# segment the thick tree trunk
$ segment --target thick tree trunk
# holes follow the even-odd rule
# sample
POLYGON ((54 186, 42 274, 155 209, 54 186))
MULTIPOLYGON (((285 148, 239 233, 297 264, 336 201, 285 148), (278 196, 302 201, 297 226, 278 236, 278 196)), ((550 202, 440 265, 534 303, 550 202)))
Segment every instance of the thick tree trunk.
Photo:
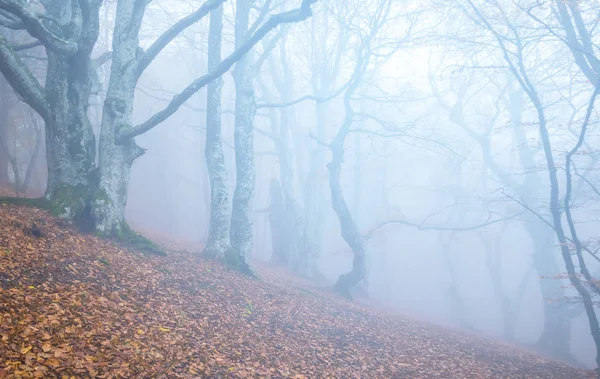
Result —
POLYGON ((138 58, 140 53, 138 35, 143 14, 143 10, 137 2, 131 1, 124 1, 117 4, 116 18, 113 42, 113 48, 111 70, 106 97, 103 108, 99 147, 99 183, 93 194, 92 213, 96 232, 101 235, 110 236, 120 236, 129 231, 124 218, 131 167, 135 159, 143 155, 144 151, 135 142, 133 138, 122 141, 117 140, 117 136, 124 130, 131 128, 132 111, 136 84, 138 77, 137 68, 138 58))
MULTIPOLYGON (((48 180, 45 197, 50 201, 53 212, 59 216, 77 219, 82 227, 90 221, 89 208, 91 191, 97 184, 97 177, 95 173, 95 138, 88 117, 88 104, 91 88, 91 82, 89 76, 91 54, 99 33, 99 22, 97 10, 93 9, 83 18, 81 34, 77 42, 78 50, 74 56, 66 57, 46 48, 48 63, 45 86, 50 109, 50 117, 46 120, 46 156, 48 167, 48 180)), ((48 8, 48 13, 58 20, 70 14, 71 10, 69 2, 53 2, 48 8)), ((68 33, 68 26, 63 32, 68 33)))
MULTIPOLYGON (((229 197, 228 190, 228 176, 221 139, 222 139, 221 124, 221 97, 223 81, 221 77, 209 84, 207 88, 206 142, 205 153, 208 174, 210 182, 210 214, 209 235, 205 253, 210 256, 222 258, 230 243, 229 197)), ((223 7, 222 5, 210 13, 210 25, 208 41, 208 70, 212 71, 221 61, 222 22, 223 7)))
MULTIPOLYGON (((129 231, 124 218, 131 167, 134 161, 143 154, 144 150, 138 147, 134 140, 130 139, 123 143, 116 143, 115 139, 119 126, 124 119, 129 120, 131 115, 133 90, 128 90, 122 86, 112 90, 109 83, 109 89, 104 106, 103 118, 100 137, 99 168, 100 179, 98 187, 93 194, 92 214, 94 219, 96 233, 106 236, 121 236, 129 231)), ((120 74, 111 75, 111 82, 119 79, 120 74)))
MULTIPOLYGON (((237 62, 234 69, 234 77, 236 97, 235 104, 235 122, 234 137, 236 172, 236 184, 232 204, 230 239, 233 252, 236 256, 235 263, 242 272, 250 273, 250 268, 247 262, 252 249, 253 203, 255 180, 253 124, 256 111, 253 83, 254 77, 254 72, 250 56, 247 54, 237 62)), ((241 0, 236 3, 235 42, 236 48, 242 45, 247 38, 250 11, 252 0, 241 0)))

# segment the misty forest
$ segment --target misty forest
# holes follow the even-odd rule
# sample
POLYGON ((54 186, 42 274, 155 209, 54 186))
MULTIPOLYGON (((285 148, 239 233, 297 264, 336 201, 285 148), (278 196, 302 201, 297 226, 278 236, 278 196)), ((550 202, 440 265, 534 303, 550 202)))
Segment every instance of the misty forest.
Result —
POLYGON ((0 0, 0 378, 353 377, 380 378, 595 378, 600 364, 600 49, 600 1, 591 0, 0 0))

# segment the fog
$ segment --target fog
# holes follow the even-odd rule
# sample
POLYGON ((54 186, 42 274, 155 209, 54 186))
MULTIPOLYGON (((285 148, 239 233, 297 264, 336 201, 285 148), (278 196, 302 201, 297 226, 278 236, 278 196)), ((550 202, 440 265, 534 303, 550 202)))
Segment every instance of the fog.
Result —
MULTIPOLYGON (((330 286, 353 268, 354 250, 343 237, 340 219, 332 204, 330 164, 338 132, 345 124, 350 102, 354 116, 343 140, 340 185, 345 203, 364 243, 366 276, 351 292, 364 293, 399 313, 451 327, 464 329, 585 367, 596 367, 596 347, 580 294, 569 281, 553 218, 548 153, 552 155, 558 182, 558 209, 568 241, 581 240, 587 271, 600 280, 600 262, 595 255, 599 228, 598 112, 593 106, 598 68, 597 2, 586 2, 565 11, 575 22, 560 15, 565 2, 501 1, 412 2, 344 0, 315 2, 310 19, 282 26, 270 34, 248 54, 250 61, 262 63, 254 75, 254 160, 257 180, 253 200, 251 265, 272 262, 273 178, 282 183, 282 164, 291 172, 292 191, 298 212, 316 244, 316 267, 330 286), (568 187, 564 160, 577 143, 584 124, 588 129, 580 148, 573 154, 568 187), (564 197, 570 187, 569 208, 578 235, 573 236, 564 214, 564 197), (541 133, 540 109, 551 145, 547 151, 541 133), (568 342, 543 338, 544 332, 568 338, 568 342)), ((125 216, 132 228, 149 237, 181 243, 200 253, 209 240, 211 197, 209 175, 205 158, 207 93, 204 87, 163 123, 135 139, 146 152, 132 165, 125 216)), ((185 30, 154 59, 136 86, 132 118, 136 126, 164 107, 193 80, 207 72, 208 17, 185 30)), ((222 138, 230 199, 236 189, 236 162, 234 142, 236 88, 233 69, 222 76, 222 138)), ((191 0, 152 1, 145 15, 140 44, 146 50, 162 31, 198 7, 191 0)), ((102 107, 108 85, 110 63, 98 69, 99 90, 90 101, 89 115, 98 140, 102 107)), ((115 3, 105 0, 95 58, 111 48, 115 3)), ((234 51, 235 2, 224 3, 222 58, 234 51)), ((45 153, 42 145, 28 191, 38 194, 45 193, 45 153)), ((273 2, 273 9, 294 9, 300 2, 273 2)), ((17 157, 24 173, 30 160, 30 153, 17 157)), ((585 282, 597 308, 596 284, 585 282)), ((263 2, 257 1, 249 22, 257 18, 263 2)), ((30 111, 11 107, 11 119, 30 111)), ((576 248, 569 244, 571 258, 576 261, 576 248)), ((9 166, 8 177, 15 183, 14 170, 9 166)), ((23 141, 29 133, 19 128, 23 141)), ((25 149, 33 143, 19 142, 25 149)))

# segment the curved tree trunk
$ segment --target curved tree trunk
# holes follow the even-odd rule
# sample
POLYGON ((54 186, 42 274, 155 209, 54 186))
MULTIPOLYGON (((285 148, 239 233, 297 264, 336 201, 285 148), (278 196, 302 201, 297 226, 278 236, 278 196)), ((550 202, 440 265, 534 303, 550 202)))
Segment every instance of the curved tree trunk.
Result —
MULTIPOLYGON (((334 286, 335 290, 347 298, 351 298, 350 289, 364 279, 366 273, 364 245, 355 223, 349 210, 344 197, 340 182, 341 166, 343 159, 344 141, 346 133, 338 134, 342 138, 335 138, 331 145, 332 157, 331 162, 327 165, 329 173, 329 181, 332 205, 339 219, 342 235, 344 239, 353 251, 352 271, 340 276, 334 286)), ((349 126, 352 120, 352 110, 347 110, 346 118, 344 124, 349 126)))

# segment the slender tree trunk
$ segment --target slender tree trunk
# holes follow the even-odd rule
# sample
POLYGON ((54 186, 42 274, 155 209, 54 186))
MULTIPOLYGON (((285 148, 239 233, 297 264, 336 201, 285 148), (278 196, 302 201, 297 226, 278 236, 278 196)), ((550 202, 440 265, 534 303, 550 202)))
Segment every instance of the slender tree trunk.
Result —
POLYGON ((460 326, 466 329, 471 329, 473 328, 467 317, 468 311, 463 297, 460 291, 460 277, 457 273, 451 252, 452 239, 452 235, 448 235, 446 239, 443 234, 440 234, 438 239, 441 246, 441 255, 449 274, 450 278, 450 284, 446 293, 452 305, 456 311, 458 320, 460 326))
POLYGON ((330 162, 327 166, 329 173, 329 182, 331 197, 333 208, 339 220, 342 236, 353 252, 353 257, 352 268, 350 272, 340 275, 334 286, 335 290, 343 296, 351 299, 350 289, 363 280, 366 274, 365 253, 364 245, 354 220, 349 210, 343 194, 340 179, 342 165, 344 153, 344 143, 353 119, 354 115, 350 102, 350 98, 358 83, 358 79, 347 91, 344 99, 345 105, 345 117, 342 125, 336 136, 329 145, 332 153, 332 158, 330 162))
MULTIPOLYGON (((221 103, 223 80, 219 77, 209 84, 207 88, 207 104, 206 127, 205 155, 210 185, 210 214, 209 235, 205 253, 213 257, 222 258, 230 243, 229 195, 228 190, 228 176, 222 144, 221 117, 221 103)), ((208 42, 208 70, 211 71, 221 62, 222 27, 223 6, 221 5, 211 12, 208 42)))
POLYGON ((571 337, 571 318, 560 301, 566 295, 560 280, 549 279, 560 272, 557 262, 552 258, 555 245, 555 235, 552 229, 536 220, 529 220, 532 222, 525 227, 534 245, 533 261, 539 280, 543 300, 544 320, 543 329, 537 343, 543 350, 556 357, 563 359, 571 359, 570 343, 571 337))
POLYGON ((42 141, 41 132, 41 127, 36 120, 36 116, 31 113, 32 111, 29 110, 30 124, 31 122, 33 137, 32 135, 33 142, 33 146, 29 147, 31 151, 25 174, 21 183, 16 183, 17 187, 17 191, 23 194, 27 194, 29 189, 30 184, 33 173, 36 166, 41 148, 41 139, 42 141))
MULTIPOLYGON (((235 106, 235 122, 234 137, 236 172, 236 184, 233 197, 230 235, 231 245, 237 258, 235 263, 241 271, 250 273, 250 268, 247 262, 252 250, 253 201, 255 186, 255 179, 253 122, 256 112, 253 83, 254 72, 250 54, 247 54, 237 62, 234 69, 234 78, 236 95, 235 106)), ((236 48, 242 45, 246 40, 249 26, 249 15, 253 0, 238 0, 236 4, 235 41, 236 48)))
MULTIPOLYGON (((379 183, 381 183, 380 202, 380 220, 386 220, 389 211, 388 194, 389 170, 389 159, 388 155, 390 151, 390 142, 386 139, 383 143, 381 154, 384 160, 379 183)), ((381 235, 378 239, 379 245, 380 260, 383 274, 383 299, 391 303, 392 298, 391 295, 393 291, 392 290, 390 280, 389 260, 388 255, 389 239, 386 231, 382 231, 381 235)))
POLYGON ((6 143, 10 138, 10 133, 9 129, 13 126, 9 121, 10 95, 12 91, 3 76, 0 80, 0 141, 4 141, 0 147, 0 185, 7 187, 11 184, 9 177, 9 155, 6 147, 6 143))
MULTIPOLYGON (((292 125, 291 108, 285 107, 280 109, 279 140, 281 144, 279 162, 281 182, 285 203, 285 221, 287 237, 286 246, 288 250, 288 264, 291 269, 295 271, 299 271, 300 266, 300 251, 302 248, 302 244, 301 240, 304 221, 300 213, 300 206, 296 198, 296 192, 294 188, 294 149, 292 141, 292 125)), ((281 100, 285 103, 292 100, 293 77, 287 57, 287 38, 284 37, 280 42, 280 53, 283 76, 283 80, 279 89, 281 100)))
MULTIPOLYGON (((325 190, 324 182, 325 174, 325 152, 322 146, 316 145, 310 155, 308 176, 304 188, 304 203, 305 221, 303 230, 301 250, 299 256, 300 259, 299 272, 310 277, 317 279, 322 278, 317 266, 321 251, 323 224, 323 211, 324 203, 323 199, 325 190)), ((318 103, 315 105, 316 119, 316 132, 317 136, 321 141, 325 140, 325 117, 328 107, 326 103, 318 103)), ((317 92, 319 97, 324 94, 317 92)))
POLYGON ((271 263, 278 265, 288 265, 290 256, 289 257, 288 229, 286 217, 285 202, 283 192, 280 184, 278 180, 272 178, 270 186, 270 196, 269 219, 271 233, 272 249, 272 254, 271 263))
MULTIPOLYGON (((523 226, 527 232, 534 246, 533 259, 535 269, 538 275, 543 304, 544 316, 544 327, 537 344, 550 354, 564 358, 570 357, 571 318, 558 303, 548 301, 552 299, 561 299, 566 295, 560 280, 549 280, 541 277, 553 277, 559 274, 561 270, 554 255, 554 232, 535 215, 529 215, 523 222, 523 226)), ((519 159, 524 170, 533 171, 526 176, 522 185, 512 186, 519 196, 522 202, 529 206, 535 203, 535 199, 542 177, 535 172, 538 164, 528 143, 522 123, 522 118, 525 100, 523 91, 519 89, 510 89, 508 95, 508 106, 516 144, 521 147, 519 151, 519 159)))

